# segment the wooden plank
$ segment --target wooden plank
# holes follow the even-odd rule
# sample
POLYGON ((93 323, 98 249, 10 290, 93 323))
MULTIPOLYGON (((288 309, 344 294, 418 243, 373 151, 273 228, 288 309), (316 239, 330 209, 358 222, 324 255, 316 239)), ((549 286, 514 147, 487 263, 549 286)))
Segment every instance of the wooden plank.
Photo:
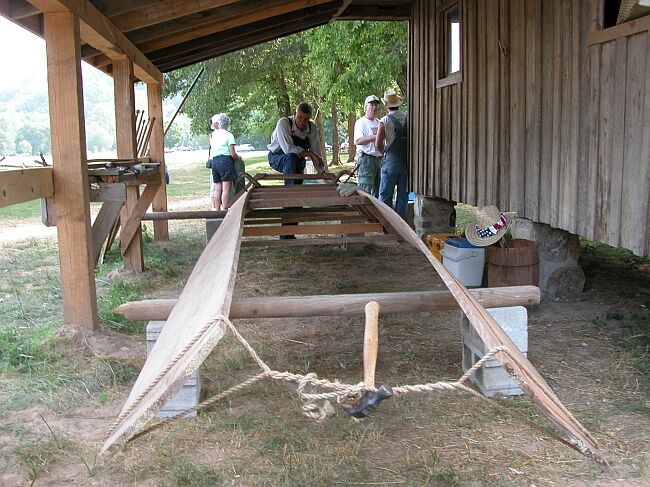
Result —
POLYGON ((617 98, 617 89, 615 89, 615 43, 607 43, 602 45, 601 60, 599 111, 604 115, 599 122, 597 165, 598 180, 597 185, 596 214, 596 240, 603 242, 608 242, 608 229, 610 222, 609 216, 611 201, 611 176, 613 157, 613 135, 617 122, 613 117, 615 102, 617 98))
MULTIPOLYGON (((229 314, 230 319, 255 318, 272 318, 318 316, 364 315, 364 306, 370 301, 376 301, 380 304, 383 313, 414 312, 423 312, 459 309, 459 304, 448 290, 427 291, 353 294, 301 296, 257 297, 233 298, 229 314)), ((540 292, 537 286, 512 286, 510 287, 480 288, 468 290, 484 308, 516 306, 532 306, 540 303, 540 292)), ((138 321, 153 320, 166 320, 178 300, 173 299, 153 299, 123 303, 113 311, 130 320, 138 321)))
POLYGON ((499 67, 498 63, 499 57, 499 0, 486 0, 486 30, 485 34, 486 50, 486 97, 486 109, 485 170, 485 197, 488 204, 499 204, 498 197, 499 182, 498 165, 499 113, 499 67))
POLYGON ((500 0, 499 31, 499 102, 499 139, 498 143, 499 197, 495 203, 502 208, 506 208, 510 200, 510 191, 509 178, 511 161, 510 156, 510 78, 509 73, 511 60, 510 51, 510 29, 510 0, 500 0))
MULTIPOLYGON (((643 137, 641 153, 641 164, 645 160, 646 168, 645 203, 646 222, 644 235, 642 237, 644 241, 642 252, 637 255, 649 256, 650 254, 650 174, 650 137, 643 137)), ((650 125, 650 30, 647 35, 648 46, 646 52, 648 56, 646 60, 646 80, 645 93, 643 129, 647 135, 650 125)))
MULTIPOLYGON (((114 87, 117 153, 117 158, 132 159, 136 157, 135 97, 133 83, 133 64, 129 59, 114 61, 114 87)), ((120 240, 121 252, 124 258, 125 269, 141 272, 144 270, 144 258, 142 246, 142 237, 138 220, 138 225, 134 234, 125 239, 124 228, 134 224, 130 222, 139 197, 139 186, 126 186, 126 200, 121 213, 120 218, 123 230, 120 234, 120 240)))
POLYGON ((122 409, 115 426, 100 451, 105 454, 109 449, 123 444, 144 427, 169 396, 176 392, 203 361, 224 335, 226 326, 221 317, 229 317, 235 277, 237 270, 244 212, 248 196, 243 196, 230 208, 220 227, 210 240, 194 268, 178 300, 147 359, 122 409))
POLYGON ((542 21, 542 0, 529 0, 525 3, 526 37, 525 59, 526 63, 525 82, 526 91, 525 100, 525 116, 526 120, 525 141, 525 181, 523 206, 524 210, 523 216, 534 221, 539 221, 540 171, 542 95, 541 91, 542 63, 542 51, 543 47, 541 27, 542 21))
POLYGON ((78 17, 81 21, 80 28, 81 39, 103 52, 113 59, 121 59, 128 58, 132 60, 135 66, 135 75, 144 82, 162 83, 162 74, 128 38, 123 34, 88 0, 30 0, 30 3, 43 12, 62 12, 69 11, 78 17))
POLYGON ((93 255, 95 266, 98 262, 98 260, 101 253, 102 247, 115 223, 119 216, 120 211, 123 205, 123 202, 115 201, 108 201, 103 204, 98 213, 92 226, 93 248, 93 255))
POLYGON ((553 78, 552 133, 550 142, 552 153, 551 158, 550 197, 548 203, 550 207, 549 219, 547 221, 551 226, 558 227, 559 219, 559 191, 561 186, 560 175, 560 170, 562 154, 562 149, 561 145, 563 128, 562 111, 563 102, 569 101, 563 98, 563 88, 562 77, 564 45, 562 33, 566 28, 564 16, 562 9, 563 0, 553 0, 553 16, 554 20, 553 27, 553 62, 552 66, 553 78))
MULTIPOLYGON (((151 162, 159 164, 158 172, 159 178, 159 183, 158 190, 152 202, 152 212, 163 212, 167 211, 167 196, 165 172, 166 170, 166 165, 164 157, 164 134, 163 119, 162 96, 162 88, 160 84, 154 83, 147 83, 147 97, 148 111, 150 116, 154 118, 151 128, 151 136, 149 142, 149 151, 151 162)), ((158 242, 169 240, 169 230, 167 220, 155 221, 153 225, 154 231, 154 240, 158 242)))
MULTIPOLYGON (((584 176, 585 185, 578 185, 578 225, 576 229, 577 233, 591 240, 597 240, 597 222, 596 217, 598 196, 598 163, 599 127, 601 120, 600 104, 601 82, 600 78, 601 66, 600 60, 602 47, 597 45, 592 47, 582 46, 581 55, 581 65, 582 79, 585 80, 584 88, 581 92, 580 107, 580 155, 579 174, 584 176)), ((581 26, 581 32, 584 39, 590 31, 598 28, 600 18, 599 5, 594 1, 583 5, 583 12, 581 26)))
POLYGON ((91 187, 89 193, 91 202, 106 202, 110 201, 115 202, 124 202, 126 199, 126 186, 122 183, 98 183, 98 187, 96 188, 91 187))
POLYGON ((311 234, 346 234, 370 232, 383 232, 382 225, 371 223, 365 223, 349 224, 344 224, 299 225, 283 226, 270 226, 244 227, 243 233, 243 237, 256 236, 302 235, 311 234))
POLYGON ((262 246, 266 247, 301 246, 330 245, 336 245, 358 243, 366 243, 371 244, 389 241, 394 241, 399 240, 399 236, 395 235, 375 234, 365 236, 326 237, 318 238, 299 238, 288 240, 268 240, 264 239, 246 240, 241 243, 242 247, 258 247, 262 246))
POLYGON ((0 208, 28 201, 45 197, 49 197, 54 194, 53 171, 51 167, 40 167, 22 169, 0 170, 0 208))
MULTIPOLYGON (((121 242, 131 242, 134 237, 141 231, 141 221, 142 217, 153 200, 154 197, 158 190, 158 185, 148 184, 142 194, 137 200, 130 214, 129 220, 122 227, 120 236, 121 242)), ((128 250, 129 245, 121 247, 123 256, 128 250)))
POLYGON ((526 128, 526 24, 525 3, 516 1, 510 3, 511 15, 511 34, 509 75, 510 79, 510 149, 509 158, 510 162, 507 183, 509 187, 509 199, 507 209, 511 211, 516 211, 518 216, 523 217, 527 216, 525 212, 525 178, 526 162, 525 158, 526 128))
POLYGON ((626 79, 627 67, 627 37, 615 40, 614 75, 614 98, 612 116, 614 123, 612 134, 612 157, 610 161, 611 170, 610 175, 610 203, 608 219, 608 231, 606 243, 613 246, 619 246, 620 238, 623 182, 623 163, 626 151, 625 140, 625 131, 627 130, 626 115, 625 115, 627 95, 626 91, 627 87, 626 79))
POLYGON ((477 63, 476 58, 478 46, 477 41, 477 0, 469 0, 465 3, 467 7, 466 29, 460 29, 464 34, 467 46, 464 67, 466 74, 463 85, 467 85, 467 94, 465 110, 467 114, 466 156, 465 171, 465 182, 464 197, 460 200, 473 205, 477 204, 477 180, 476 176, 477 166, 477 151, 476 147, 477 131, 477 63))
POLYGON ((626 84, 625 131, 625 152, 623 160, 620 241, 619 245, 632 250, 635 254, 643 255, 645 245, 645 230, 643 226, 648 211, 650 166, 650 158, 647 148, 650 135, 650 104, 645 104, 650 98, 646 91, 650 85, 647 76, 650 72, 647 65, 650 45, 648 31, 628 37, 627 46, 628 50, 626 84))
POLYGON ((299 207, 304 205, 315 206, 355 205, 359 205, 368 204, 368 199, 364 196, 338 197, 317 197, 301 198, 294 198, 274 199, 270 201, 251 201, 248 206, 249 209, 262 208, 291 207, 299 207))
POLYGON ((552 425, 569 438, 569 443, 582 453, 591 457, 603 465, 607 463, 599 449, 597 441, 569 412, 543 378, 507 335, 475 298, 434 256, 408 224, 390 209, 373 197, 368 198, 395 228, 405 240, 423 253, 454 297, 472 325, 485 344, 486 350, 491 350, 498 346, 505 346, 510 354, 496 353, 495 358, 518 377, 522 379, 522 388, 527 396, 535 405, 538 411, 549 419, 552 425))
POLYGON ((587 44, 590 46, 597 44, 601 44, 646 31, 650 30, 650 16, 645 16, 638 19, 611 27, 606 29, 594 30, 587 35, 587 44))
POLYGON ((73 13, 44 13, 47 66, 48 70, 48 94, 52 148, 54 191, 64 319, 64 323, 94 330, 97 325, 97 310, 92 237, 90 222, 89 185, 86 167, 85 129, 80 58, 79 20, 73 13))
POLYGON ((552 2, 544 1, 542 5, 542 65, 546 67, 542 72, 542 97, 541 114, 542 118, 541 141, 541 157, 539 199, 539 221, 550 222, 551 214, 551 191, 553 151, 553 139, 555 131, 554 120, 554 77, 553 73, 554 53, 553 43, 554 37, 554 11, 552 2))
POLYGON ((487 191, 486 184, 487 178, 486 165, 487 109, 487 71, 486 58, 487 54, 486 47, 487 36, 486 29, 486 3, 482 1, 478 1, 477 40, 478 47, 477 52, 477 109, 478 113, 477 118, 477 169, 475 178, 477 187, 476 204, 480 206, 490 204, 487 200, 487 191))

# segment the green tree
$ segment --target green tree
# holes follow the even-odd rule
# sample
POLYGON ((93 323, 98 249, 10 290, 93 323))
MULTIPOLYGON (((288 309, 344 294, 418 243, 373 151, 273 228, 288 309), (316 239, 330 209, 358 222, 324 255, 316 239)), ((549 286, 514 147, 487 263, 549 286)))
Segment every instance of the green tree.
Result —
POLYGON ((45 126, 23 125, 17 132, 15 139, 17 145, 24 140, 24 141, 28 141, 31 147, 30 152, 33 156, 41 152, 47 153, 51 152, 51 144, 49 127, 45 126))
POLYGON ((406 94, 407 35, 405 22, 352 22, 344 21, 292 35, 165 74, 164 96, 168 97, 186 92, 201 67, 206 70, 182 110, 192 120, 191 131, 196 134, 209 132, 210 118, 214 113, 225 112, 232 118, 231 130, 239 143, 250 139, 258 147, 266 143, 279 117, 291 114, 298 102, 306 100, 311 102, 316 112, 315 121, 319 127, 331 136, 333 145, 337 146, 342 138, 338 133, 350 131, 348 121, 361 114, 363 100, 368 93, 382 94, 385 88, 401 87, 402 95, 406 94))
POLYGON ((0 155, 5 155, 14 153, 16 145, 15 142, 15 136, 11 128, 10 124, 6 121, 4 117, 0 117, 0 155))
POLYGON ((19 140, 16 145, 17 151, 18 153, 23 154, 33 154, 32 151, 32 146, 29 141, 22 139, 24 140, 19 140))

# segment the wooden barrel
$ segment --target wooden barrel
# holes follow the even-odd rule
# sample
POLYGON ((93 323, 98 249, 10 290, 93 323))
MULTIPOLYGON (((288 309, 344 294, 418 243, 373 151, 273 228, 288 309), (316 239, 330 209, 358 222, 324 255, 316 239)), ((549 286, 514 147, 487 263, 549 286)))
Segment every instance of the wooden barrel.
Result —
POLYGON ((494 245, 487 248, 488 252, 488 287, 516 286, 521 285, 531 285, 538 286, 539 274, 538 243, 532 241, 521 239, 507 240, 507 247, 502 247, 494 245))

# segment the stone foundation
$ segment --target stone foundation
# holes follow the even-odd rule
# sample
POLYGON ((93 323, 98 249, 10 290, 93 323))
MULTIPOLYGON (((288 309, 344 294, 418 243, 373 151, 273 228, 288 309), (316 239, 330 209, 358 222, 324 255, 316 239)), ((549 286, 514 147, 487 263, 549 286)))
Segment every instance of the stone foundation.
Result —
POLYGON ((445 199, 425 197, 417 194, 414 206, 414 225, 416 233, 422 238, 428 234, 435 233, 454 232, 456 215, 455 208, 456 203, 445 199))
POLYGON ((554 228, 546 224, 538 223, 522 218, 516 218, 515 224, 512 228, 513 237, 536 241, 539 246, 539 286, 543 299, 565 300, 574 299, 583 292, 585 281, 584 273, 578 264, 581 249, 578 237, 564 230, 554 228))

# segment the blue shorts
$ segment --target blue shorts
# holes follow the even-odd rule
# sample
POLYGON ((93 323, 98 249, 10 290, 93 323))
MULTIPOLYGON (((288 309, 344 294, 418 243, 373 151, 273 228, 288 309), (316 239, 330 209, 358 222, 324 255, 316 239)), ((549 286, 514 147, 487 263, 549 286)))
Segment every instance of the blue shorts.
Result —
POLYGON ((211 164, 213 182, 218 183, 225 181, 235 181, 236 177, 234 162, 231 156, 219 155, 213 158, 211 164))

